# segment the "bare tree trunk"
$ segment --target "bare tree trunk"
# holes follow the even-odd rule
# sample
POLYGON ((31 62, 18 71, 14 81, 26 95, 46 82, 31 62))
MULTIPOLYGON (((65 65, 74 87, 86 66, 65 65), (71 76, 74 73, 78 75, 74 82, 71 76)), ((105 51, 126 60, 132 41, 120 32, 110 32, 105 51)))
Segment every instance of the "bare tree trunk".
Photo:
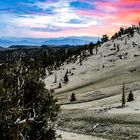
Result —
POLYGON ((122 107, 125 107, 126 100, 125 99, 125 86, 123 82, 123 86, 122 99, 122 107))
POLYGON ((125 38, 125 45, 127 45, 127 38, 125 38))
POLYGON ((19 130, 18 125, 14 127, 13 134, 13 140, 19 140, 19 130))
POLYGON ((53 82, 57 83, 57 73, 56 70, 54 75, 55 81, 53 82))

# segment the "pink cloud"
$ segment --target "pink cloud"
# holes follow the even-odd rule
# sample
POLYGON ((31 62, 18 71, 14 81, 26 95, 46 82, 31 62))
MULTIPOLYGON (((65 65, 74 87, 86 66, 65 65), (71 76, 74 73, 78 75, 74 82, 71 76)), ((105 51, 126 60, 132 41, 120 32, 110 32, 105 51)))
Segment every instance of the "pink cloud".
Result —
MULTIPOLYGON (((50 0, 43 2, 39 2, 34 6, 39 6, 40 3, 40 8, 45 8, 52 5, 55 6, 55 11, 54 13, 50 18, 46 11, 37 12, 37 11, 30 13, 33 17, 34 16, 38 15, 39 17, 43 16, 43 18, 37 18, 36 21, 38 21, 34 23, 35 19, 27 21, 27 23, 25 23, 26 20, 24 18, 24 22, 21 22, 20 21, 20 25, 24 25, 24 27, 46 27, 49 23, 51 26, 54 22, 58 26, 62 25, 61 26, 62 30, 58 31, 59 32, 36 31, 27 30, 30 36, 39 37, 49 37, 70 36, 75 36, 75 35, 79 36, 83 35, 92 36, 101 36, 104 34, 112 35, 115 32, 122 26, 137 25, 140 20, 140 0, 104 0, 106 1, 98 0, 78 0, 82 2, 87 2, 94 5, 92 6, 96 8, 90 9, 72 9, 69 5, 70 2, 75 0, 67 0, 65 1, 66 5, 65 7, 58 5, 61 4, 59 0, 58 1, 50 0), (82 20, 83 18, 89 20, 93 21, 97 21, 98 25, 93 25, 93 22, 86 27, 83 22, 82 24, 81 22, 81 26, 77 26, 77 24, 73 24, 72 28, 68 27, 71 23, 68 24, 69 20, 67 19, 71 19, 71 20, 75 19, 82 20), (56 17, 57 18, 53 18, 51 17, 56 17), (72 17, 72 19, 70 18, 68 17, 72 17), (42 23, 41 25, 38 23, 42 23), (55 3, 54 5, 52 4, 55 3)), ((21 6, 32 6, 32 4, 18 3, 21 6)), ((85 24, 87 23, 89 22, 85 22, 85 24)), ((53 8, 52 11, 54 10, 53 8)))
POLYGON ((96 10, 78 11, 77 10, 77 14, 85 16, 90 16, 100 20, 101 22, 101 24, 97 27, 93 26, 89 28, 83 30, 82 28, 81 31, 82 32, 87 31, 87 34, 91 34, 91 31, 94 31, 94 34, 99 35, 106 33, 111 34, 109 35, 113 34, 113 32, 117 31, 120 27, 121 26, 126 26, 133 25, 131 24, 137 25, 140 19, 140 1, 138 0, 119 0, 115 1, 106 2, 96 1, 92 2, 92 4, 96 5, 96 10))

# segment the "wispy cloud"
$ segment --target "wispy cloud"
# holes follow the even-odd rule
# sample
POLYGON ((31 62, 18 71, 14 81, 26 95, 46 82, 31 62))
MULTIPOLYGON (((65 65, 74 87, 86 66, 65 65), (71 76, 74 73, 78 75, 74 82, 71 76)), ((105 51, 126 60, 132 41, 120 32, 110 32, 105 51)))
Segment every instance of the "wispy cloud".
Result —
POLYGON ((0 16, 1 20, 0 29, 1 31, 0 36, 17 36, 18 33, 19 36, 40 37, 52 37, 72 35, 83 35, 96 36, 100 36, 105 33, 111 34, 117 30, 121 26, 127 26, 132 24, 136 24, 140 18, 140 0, 19 0, 11 0, 13 1, 5 0, 0 0, 0 16))

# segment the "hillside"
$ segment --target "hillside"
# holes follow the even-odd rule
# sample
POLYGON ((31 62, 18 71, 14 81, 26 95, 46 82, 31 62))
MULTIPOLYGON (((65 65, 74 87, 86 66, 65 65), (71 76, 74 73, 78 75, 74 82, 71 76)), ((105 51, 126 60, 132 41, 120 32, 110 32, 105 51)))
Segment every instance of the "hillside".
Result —
POLYGON ((55 93, 53 93, 59 100, 59 102, 62 106, 61 120, 59 125, 61 130, 66 131, 72 131, 72 132, 88 134, 103 138, 116 140, 117 139, 140 139, 140 128, 139 130, 140 121, 139 117, 140 113, 139 107, 140 95, 140 56, 140 33, 135 32, 133 37, 129 37, 124 35, 117 39, 108 41, 108 42, 102 44, 98 49, 97 56, 94 50, 94 54, 90 56, 83 60, 81 65, 79 59, 75 62, 67 64, 67 62, 57 70, 53 72, 54 74, 47 76, 45 81, 47 88, 51 89, 55 89, 55 93), (121 109, 122 86, 124 82, 125 86, 126 100, 129 93, 131 89, 134 93, 135 101, 126 103, 126 107, 121 109), (67 70, 69 80, 67 84, 62 81, 67 70), (71 93, 75 93, 76 99, 78 99, 74 102, 70 102, 71 93), (56 75, 57 77, 57 83, 54 83, 56 75), (115 46, 119 46, 119 50, 116 50, 115 46), (63 87, 58 88, 60 82, 63 87))
MULTIPOLYGON (((137 33, 135 33, 134 37, 127 40, 127 44, 125 46, 125 38, 122 40, 109 41, 103 44, 102 45, 99 49, 97 55, 92 55, 82 62, 81 66, 78 59, 75 63, 65 64, 59 69, 61 70, 57 70, 57 79, 58 83, 63 79, 64 75, 66 72, 66 70, 70 70, 73 75, 69 74, 69 80, 68 84, 64 84, 61 89, 56 89, 56 93, 60 93, 69 91, 75 91, 75 89, 77 93, 80 93, 82 86, 82 91, 85 92, 92 90, 92 89, 104 87, 117 85, 119 84, 132 82, 139 80, 139 78, 140 62, 138 61, 140 56, 140 35, 137 33), (114 46, 114 44, 119 45, 121 51, 117 52, 115 51, 117 50, 113 50, 114 46), (132 72, 131 73, 131 69, 136 69, 136 71, 132 72), (134 42, 138 45, 133 46, 133 42, 134 42), (103 83, 99 85, 98 84, 98 83, 103 83)), ((58 84, 54 85, 54 75, 51 75, 46 78, 46 84, 49 89, 53 86, 58 86, 56 85, 58 84)))

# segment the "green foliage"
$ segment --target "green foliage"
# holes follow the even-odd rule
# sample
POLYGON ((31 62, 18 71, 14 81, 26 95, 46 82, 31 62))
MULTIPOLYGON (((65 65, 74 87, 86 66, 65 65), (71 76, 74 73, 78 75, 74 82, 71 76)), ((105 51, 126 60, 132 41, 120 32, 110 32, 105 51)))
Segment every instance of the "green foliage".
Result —
POLYGON ((108 41, 109 39, 108 35, 103 35, 101 39, 102 44, 103 43, 108 41))
POLYGON ((45 85, 43 82, 42 75, 40 74, 40 70, 37 68, 26 67, 23 62, 19 61, 16 65, 11 65, 6 68, 5 71, 3 78, 0 84, 0 139, 3 140, 21 140, 23 136, 25 139, 38 140, 55 140, 56 138, 55 130, 55 126, 58 115, 59 109, 59 105, 56 104, 57 100, 53 98, 53 97, 48 91, 45 87, 45 85))
POLYGON ((117 39, 123 35, 127 35, 129 38, 129 36, 132 37, 134 36, 134 32, 137 31, 139 32, 139 28, 136 26, 132 25, 131 27, 125 28, 121 27, 119 31, 112 36, 111 39, 114 39, 112 40, 117 39))
POLYGON ((101 41, 99 39, 96 44, 98 46, 100 46, 101 45, 101 41))
POLYGON ((122 27, 121 27, 119 32, 119 36, 123 35, 125 33, 125 29, 122 27))

